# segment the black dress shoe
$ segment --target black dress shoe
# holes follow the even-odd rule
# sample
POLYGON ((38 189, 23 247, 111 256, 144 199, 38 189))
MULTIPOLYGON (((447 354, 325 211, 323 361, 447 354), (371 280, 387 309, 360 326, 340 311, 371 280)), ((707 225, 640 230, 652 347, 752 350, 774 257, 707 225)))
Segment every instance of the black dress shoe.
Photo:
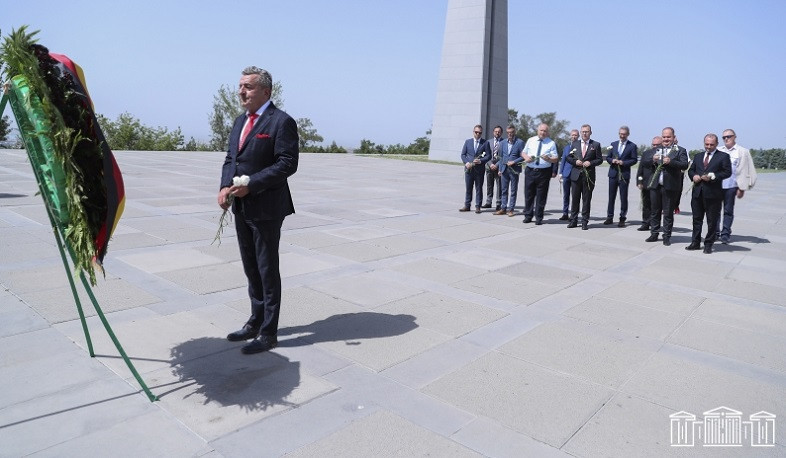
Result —
POLYGON ((569 217, 567 213, 563 214, 559 219, 560 220, 566 221, 569 220, 569 217))
POLYGON ((613 224, 613 218, 608 218, 602 223, 605 225, 609 225, 613 224))
POLYGON ((666 246, 671 246, 670 237, 664 237, 663 240, 663 245, 666 246))
POLYGON ((622 228, 626 227, 625 220, 626 222, 626 218, 622 217, 621 217, 617 225, 618 227, 622 228))
POLYGON ((243 346, 241 350, 243 354, 252 354, 259 353, 271 350, 277 346, 277 338, 274 336, 259 336, 248 344, 243 346))
POLYGON ((704 247, 703 253, 706 254, 710 254, 713 252, 712 245, 713 244, 706 244, 704 247))
POLYGON ((491 204, 489 203, 487 204, 482 205, 482 208, 491 208, 491 204))
POLYGON ((701 247, 699 243, 693 242, 692 243, 684 248, 689 251, 699 250, 701 247))
POLYGON ((531 216, 527 216, 523 221, 523 223, 531 223, 533 219, 531 216))
POLYGON ((646 242, 656 242, 658 239, 658 235, 656 232, 655 234, 651 234, 645 241, 646 242))
POLYGON ((650 226, 646 224, 642 224, 639 228, 636 229, 639 231, 648 231, 650 230, 650 226))
POLYGON ((246 340, 251 339, 258 335, 259 329, 257 328, 253 328, 250 324, 245 324, 242 329, 231 333, 227 335, 227 340, 235 342, 236 341, 242 341, 246 340))
POLYGON ((470 211, 470 208, 468 207, 463 207, 458 210, 461 212, 466 212, 470 211))
POLYGON ((582 225, 581 229, 584 230, 588 230, 588 223, 584 222, 586 223, 582 223, 582 225))
POLYGON ((572 220, 569 224, 568 222, 567 228, 573 228, 577 227, 577 222, 573 221, 572 220))
POLYGON ((541 219, 536 219, 535 224, 536 225, 541 225, 543 224, 543 220, 541 219))

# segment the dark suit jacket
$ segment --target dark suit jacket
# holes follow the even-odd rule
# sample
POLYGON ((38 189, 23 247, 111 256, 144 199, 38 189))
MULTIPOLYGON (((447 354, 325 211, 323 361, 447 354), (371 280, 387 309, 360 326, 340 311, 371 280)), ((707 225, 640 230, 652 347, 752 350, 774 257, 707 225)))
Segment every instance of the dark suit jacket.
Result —
POLYGON ((706 152, 696 155, 688 170, 688 174, 691 181, 692 182, 695 175, 701 176, 713 172, 716 179, 708 181, 701 181, 694 184, 692 192, 692 197, 697 198, 701 196, 708 199, 723 199, 724 193, 722 186, 723 180, 731 176, 731 164, 730 157, 727 153, 716 150, 713 154, 705 170, 703 162, 706 152))
POLYGON ((521 154, 524 147, 524 143, 521 139, 515 138, 513 145, 509 149, 509 144, 506 137, 501 146, 501 155, 499 163, 499 170, 501 174, 506 170, 508 161, 513 161, 516 163, 510 168, 516 173, 522 173, 521 165, 523 161, 521 154))
POLYGON ((484 162, 486 170, 489 170, 489 164, 496 164, 499 162, 501 155, 502 143, 508 140, 505 138, 501 138, 498 140, 500 144, 499 146, 498 155, 496 161, 493 156, 494 138, 492 138, 483 143, 483 150, 488 158, 488 160, 484 162))
MULTIPOLYGON (((670 160, 669 164, 665 164, 659 173, 663 175, 663 188, 669 191, 680 191, 683 178, 682 172, 688 168, 689 161, 687 151, 683 148, 678 146, 676 147, 672 146, 668 156, 670 160)), ((652 166, 654 179, 651 177, 644 185, 649 189, 657 189, 659 182, 659 178, 654 173, 658 166, 658 163, 653 164, 653 155, 662 152, 662 148, 658 148, 650 158, 649 156, 649 161, 652 166)), ((642 158, 642 166, 644 161, 642 158)))
POLYGON ((599 142, 590 139, 587 148, 586 155, 582 160, 581 151, 581 140, 577 140, 571 144, 571 150, 575 150, 574 152, 568 155, 567 162, 573 166, 570 176, 571 181, 578 181, 583 173, 580 167, 576 167, 576 161, 589 161, 591 166, 587 168, 591 181, 595 184, 595 167, 603 163, 603 154, 601 150, 601 146, 599 142))
POLYGON ((242 129, 247 117, 245 113, 236 119, 229 137, 229 149, 222 169, 221 188, 231 186, 233 177, 245 175, 250 176, 249 194, 233 202, 233 213, 237 213, 238 200, 241 200, 245 214, 259 220, 270 220, 282 218, 295 212, 287 178, 297 171, 299 152, 297 125, 291 117, 271 103, 256 121, 243 146, 238 152, 238 145, 242 129))
POLYGON ((653 158, 658 148, 651 148, 642 153, 637 172, 637 180, 636 184, 642 184, 647 190, 656 166, 653 162, 653 158))
MULTIPOLYGON (((636 144, 630 141, 626 142, 624 150, 621 153, 618 151, 619 141, 615 141, 611 143, 611 147, 606 157, 606 161, 611 165, 612 159, 619 159, 623 161, 623 164, 619 167, 622 172, 623 178, 626 182, 630 183, 630 176, 631 166, 638 162, 638 148, 636 144)), ((618 169, 616 165, 612 165, 609 170, 608 175, 609 178, 618 178, 618 169)))

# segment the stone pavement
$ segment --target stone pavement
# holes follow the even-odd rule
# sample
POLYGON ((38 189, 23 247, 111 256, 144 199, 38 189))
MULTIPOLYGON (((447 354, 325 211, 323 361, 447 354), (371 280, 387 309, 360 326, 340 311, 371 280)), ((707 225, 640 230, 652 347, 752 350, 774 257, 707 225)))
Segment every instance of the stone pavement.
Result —
POLYGON ((599 175, 590 230, 568 229, 560 220, 561 196, 553 181, 544 226, 522 225, 522 218, 458 212, 464 194, 460 166, 340 155, 302 154, 299 171, 290 181, 297 213, 285 220, 281 249, 284 292, 278 348, 267 354, 246 356, 224 337, 248 317, 245 283, 232 227, 224 233, 220 246, 212 244, 219 214, 216 197, 222 153, 120 152, 116 156, 126 179, 127 205, 105 260, 107 275, 94 290, 116 333, 141 375, 161 401, 151 403, 142 393, 85 299, 96 358, 90 358, 53 236, 23 150, 0 151, 0 456, 423 456, 549 456, 786 455, 786 174, 761 174, 756 188, 738 202, 733 243, 709 255, 685 251, 690 232, 689 198, 684 196, 671 247, 644 242, 647 233, 637 232, 639 192, 631 191, 631 227, 603 226, 607 195, 605 172, 599 175), (744 421, 761 410, 774 414, 774 447, 751 447, 748 433, 737 448, 708 448, 698 427, 694 447, 671 447, 670 415, 684 410, 697 416, 721 406, 736 410, 744 421))

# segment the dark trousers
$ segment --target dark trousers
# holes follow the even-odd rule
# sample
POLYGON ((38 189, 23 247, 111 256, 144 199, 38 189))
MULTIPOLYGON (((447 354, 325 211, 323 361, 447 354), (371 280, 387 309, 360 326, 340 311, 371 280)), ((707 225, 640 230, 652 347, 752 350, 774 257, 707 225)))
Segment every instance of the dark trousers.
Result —
POLYGON ((499 170, 494 170, 488 169, 485 171, 486 191, 486 196, 485 203, 490 206, 494 197, 496 197, 495 202, 496 206, 500 206, 501 190, 501 182, 499 174, 498 175, 499 170), (496 194, 493 193, 496 184, 496 194))
POLYGON ((704 245, 712 245, 718 238, 717 228, 719 223, 722 199, 705 199, 702 193, 697 197, 693 197, 691 201, 692 216, 693 220, 692 237, 692 243, 701 243, 701 234, 703 222, 706 214, 707 226, 707 233, 704 240, 704 245))
POLYGON ((515 173, 511 167, 506 167, 501 177, 501 208, 508 211, 513 211, 516 204, 517 198, 519 178, 519 174, 515 173))
POLYGON ((609 177, 609 195, 607 213, 607 217, 611 219, 614 215, 614 207, 615 207, 617 192, 620 196, 620 218, 626 218, 628 207, 628 194, 629 180, 624 178, 624 181, 618 179, 619 175, 615 177, 609 177))
POLYGON ((568 174, 567 176, 563 176, 563 179, 561 184, 562 188, 563 208, 563 214, 568 214, 569 212, 571 200, 570 201, 571 191, 571 182, 568 174))
POLYGON ((674 209, 679 198, 680 194, 679 190, 670 191, 665 189, 661 184, 657 188, 650 190, 651 213, 650 220, 650 230, 652 234, 657 234, 662 231, 664 238, 670 238, 672 233, 674 218, 674 209))
POLYGON ((646 189, 640 190, 641 195, 642 211, 642 224, 650 227, 651 213, 651 208, 650 191, 646 189))
POLYGON ((473 185, 475 189, 475 202, 477 207, 480 207, 482 203, 482 192, 485 170, 482 166, 476 165, 471 168, 469 172, 465 172, 465 200, 464 207, 470 207, 472 199, 473 185))
POLYGON ((582 224, 588 223, 590 214, 592 193, 594 188, 594 184, 591 185, 587 180, 585 173, 581 172, 577 181, 572 181, 571 193, 572 197, 571 204, 571 209, 570 222, 577 222, 580 200, 582 204, 581 209, 582 224))
POLYGON ((283 218, 274 220, 254 220, 245 216, 241 210, 235 216, 235 224, 243 268, 248 281, 248 292, 251 303, 251 315, 247 323, 253 327, 259 327, 260 335, 271 336, 277 336, 281 296, 281 278, 279 268, 279 243, 283 218))
POLYGON ((536 220, 542 220, 543 218, 551 176, 551 167, 545 168, 539 168, 525 167, 525 183, 524 187, 525 193, 525 202, 524 213, 525 217, 531 218, 534 214, 536 220))
POLYGON ((734 208, 736 200, 736 195, 738 191, 738 187, 732 187, 734 188, 724 189, 724 197, 722 203, 722 228, 720 228, 720 217, 716 229, 722 239, 731 237, 731 228, 734 218, 734 208))

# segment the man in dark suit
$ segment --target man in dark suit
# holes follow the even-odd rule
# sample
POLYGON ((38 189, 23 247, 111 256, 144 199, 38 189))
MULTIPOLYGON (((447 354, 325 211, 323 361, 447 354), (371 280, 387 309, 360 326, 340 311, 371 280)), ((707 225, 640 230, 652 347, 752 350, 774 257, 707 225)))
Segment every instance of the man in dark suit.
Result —
POLYGON ((571 200, 571 183, 570 176, 572 168, 572 165, 566 160, 571 150, 572 144, 574 142, 579 138, 579 131, 575 129, 570 131, 570 141, 564 148, 558 166, 557 177, 562 187, 563 209, 563 215, 558 219, 566 221, 569 220, 569 211, 571 200))
POLYGON ((712 246, 718 236, 717 230, 724 193, 722 185, 723 180, 731 176, 732 170, 730 156, 726 153, 717 150, 718 140, 716 134, 707 134, 704 138, 705 153, 697 155, 692 162, 688 171, 689 178, 693 183, 691 206, 693 219, 692 242, 685 250, 698 250, 701 246, 701 233, 704 216, 706 216, 708 230, 704 240, 704 253, 708 254, 712 253, 712 246))
POLYGON ((462 147, 461 157, 465 167, 465 199, 464 206, 458 210, 461 212, 469 212, 472 199, 473 189, 473 185, 475 188, 475 213, 481 213, 482 190, 485 172, 484 167, 485 163, 489 161, 490 157, 484 150, 486 140, 481 137, 483 131, 482 126, 478 124, 473 128, 473 138, 467 139, 462 147))
POLYGON ((524 161, 521 155, 524 145, 523 141, 515 137, 516 129, 511 125, 507 127, 507 140, 503 141, 500 148, 501 154, 499 162, 499 175, 501 179, 501 208, 494 213, 496 215, 502 215, 506 214, 510 217, 514 216, 517 197, 519 178, 521 171, 521 163, 524 161))
POLYGON ((249 67, 243 70, 239 85, 240 102, 246 112, 236 119, 230 135, 228 153, 223 165, 218 203, 222 209, 232 208, 243 267, 249 284, 248 291, 251 304, 251 316, 240 330, 230 333, 226 338, 231 341, 255 340, 241 348, 244 353, 249 354, 267 351, 277 346, 277 335, 281 297, 281 279, 279 269, 279 241, 284 217, 295 212, 287 178, 297 171, 299 155, 298 133, 295 121, 271 102, 272 78, 268 72, 256 67, 249 67), (247 185, 233 183, 233 177, 248 177, 247 185))
POLYGON ((490 158, 485 164, 486 198, 482 208, 491 208, 491 203, 495 195, 496 212, 501 209, 501 204, 500 200, 501 194, 501 180, 498 163, 500 159, 500 149, 503 142, 502 135, 502 126, 496 126, 493 130, 493 138, 488 141, 484 144, 484 152, 490 158), (493 193, 496 184, 496 194, 493 193))
POLYGON ((662 147, 662 137, 656 136, 652 139, 651 148, 643 152, 640 161, 637 172, 637 188, 641 191, 642 213, 642 225, 636 230, 641 231, 650 231, 651 210, 650 193, 647 185, 650 181, 655 168, 653 161, 653 157, 658 149, 662 147))
POLYGON ((615 203, 617 192, 619 192, 621 205, 620 210, 620 218, 618 223, 618 227, 625 227, 626 218, 628 206, 628 189, 630 182, 630 178, 631 166, 637 163, 638 159, 638 148, 635 143, 628 141, 629 131, 628 126, 621 126, 618 132, 620 140, 611 143, 608 149, 606 160, 611 166, 608 173, 609 183, 609 198, 607 214, 607 218, 604 222, 605 225, 613 224, 613 219, 615 203))
POLYGON ((571 191, 572 199, 570 221, 567 228, 577 227, 577 220, 579 209, 579 202, 582 201, 581 211, 582 221, 582 230, 588 230, 592 194, 595 183, 595 168, 603 162, 603 156, 600 143, 591 139, 591 127, 586 124, 581 126, 580 131, 581 139, 573 142, 571 146, 571 151, 566 160, 572 165, 570 179, 572 183, 571 191))
POLYGON ((669 246, 674 220, 674 209, 680 193, 683 171, 687 170, 689 159, 685 149, 674 144, 675 135, 674 128, 667 127, 662 130, 662 147, 656 151, 651 160, 653 168, 653 172, 647 187, 650 191, 651 209, 650 230, 651 234, 645 241, 652 242, 657 241, 662 226, 663 238, 663 245, 669 246))

